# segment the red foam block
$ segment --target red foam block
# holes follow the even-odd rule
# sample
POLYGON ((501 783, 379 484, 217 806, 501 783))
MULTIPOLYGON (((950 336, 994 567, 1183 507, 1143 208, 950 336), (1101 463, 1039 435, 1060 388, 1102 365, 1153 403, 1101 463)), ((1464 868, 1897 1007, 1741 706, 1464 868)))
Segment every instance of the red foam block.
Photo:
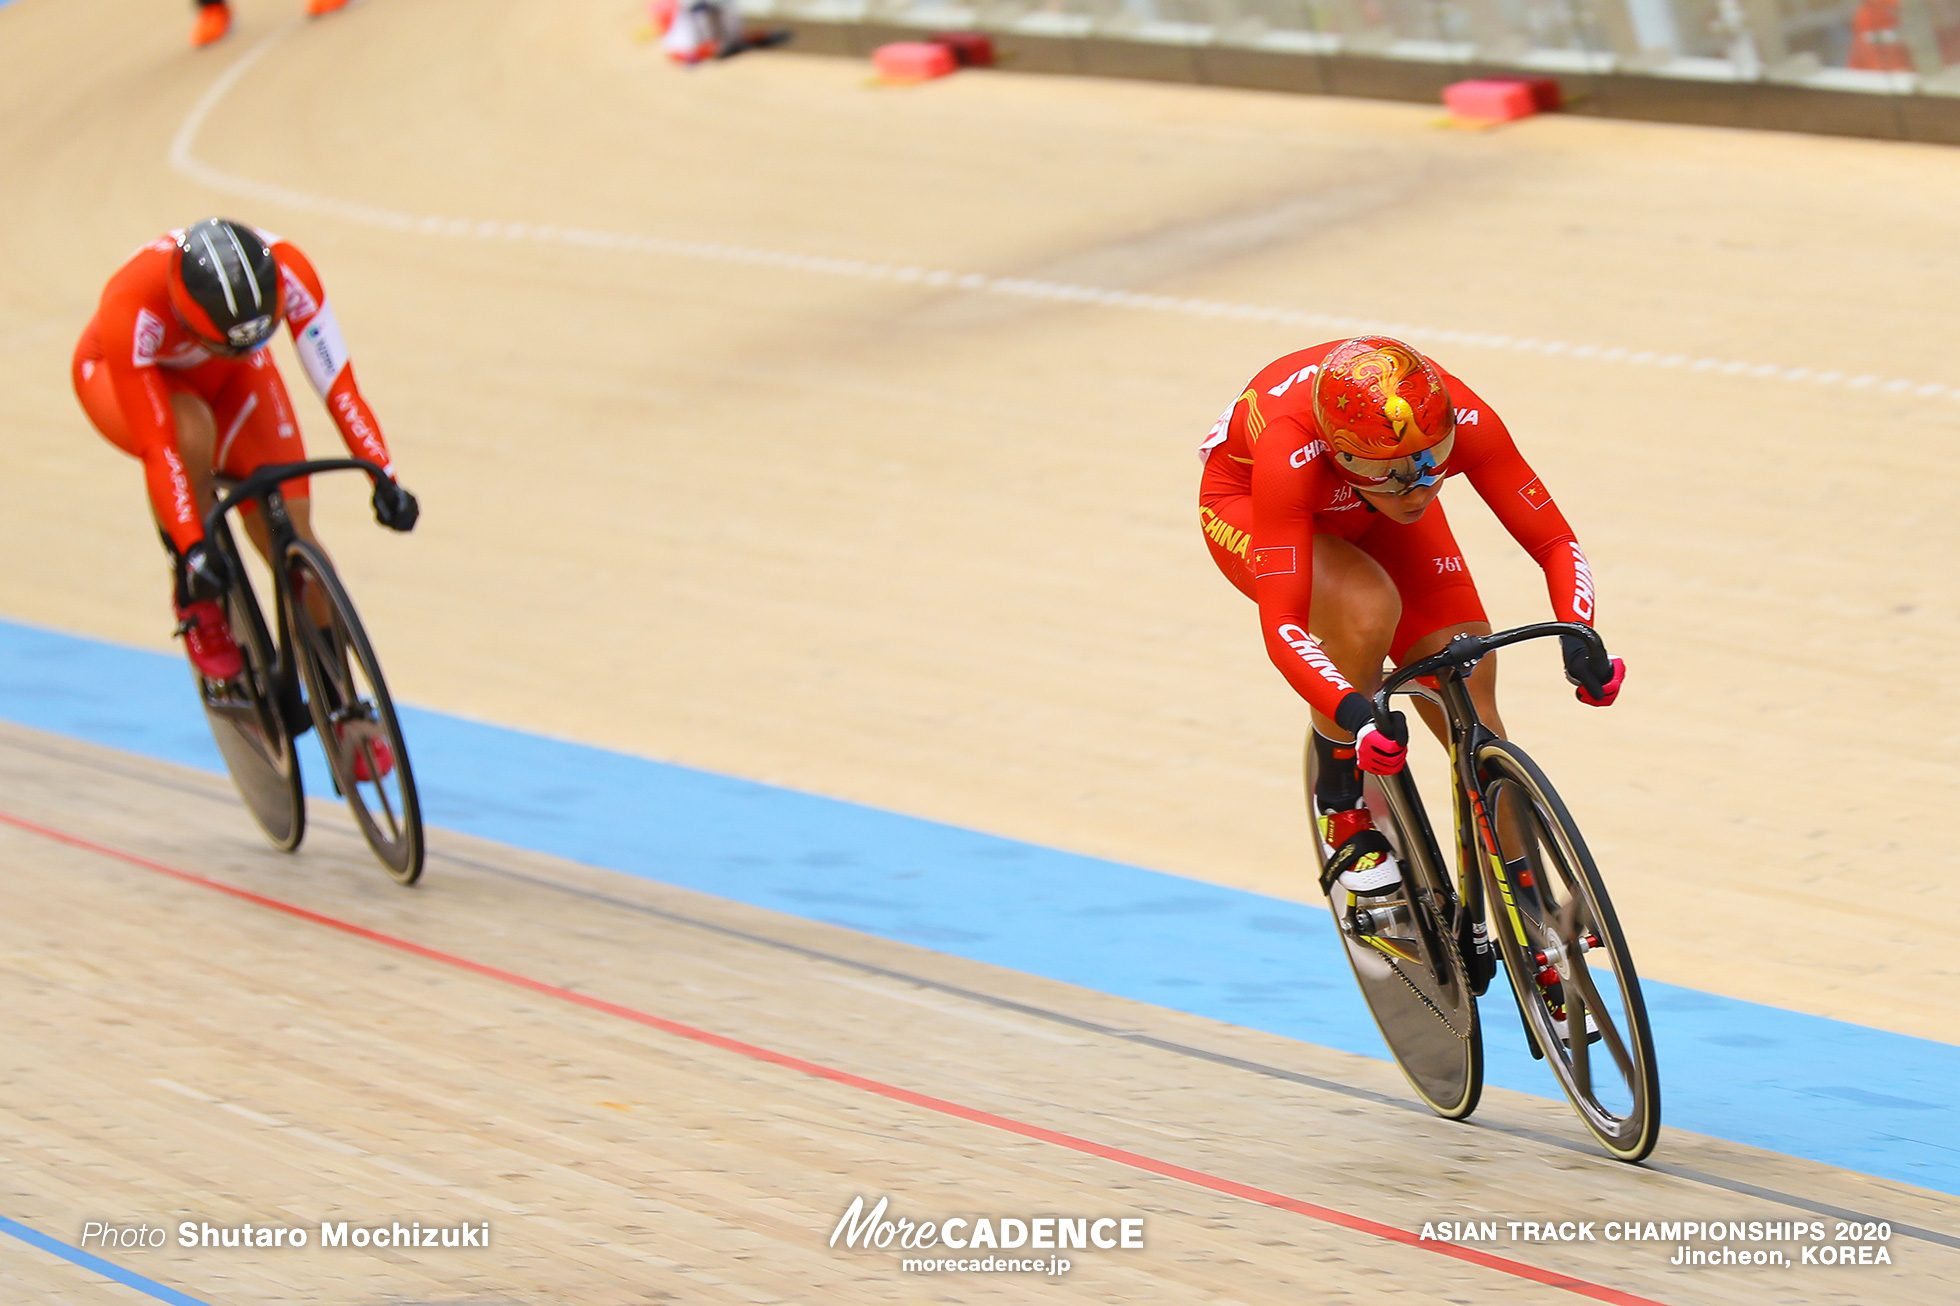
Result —
POLYGON ((934 33, 930 38, 932 42, 945 45, 953 51, 960 67, 989 67, 995 63, 995 53, 991 36, 982 32, 964 31, 934 33))
POLYGON ((940 42, 897 42, 878 47, 873 53, 874 68, 881 79, 890 82, 918 82, 950 74, 958 68, 957 57, 951 48, 940 42))
POLYGON ((1510 80, 1471 80, 1451 84, 1443 89, 1443 101, 1452 116, 1469 120, 1501 122, 1524 118, 1538 112, 1539 106, 1531 86, 1525 82, 1510 80))
POLYGON ((1514 78, 1530 89, 1539 112, 1556 112, 1563 107, 1562 89, 1558 81, 1553 77, 1514 78))

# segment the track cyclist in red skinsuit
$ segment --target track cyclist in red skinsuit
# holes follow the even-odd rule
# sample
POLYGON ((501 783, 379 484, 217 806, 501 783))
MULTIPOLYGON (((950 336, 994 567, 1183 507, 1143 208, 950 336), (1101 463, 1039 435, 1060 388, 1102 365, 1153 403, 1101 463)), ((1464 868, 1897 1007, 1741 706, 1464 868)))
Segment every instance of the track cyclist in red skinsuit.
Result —
MULTIPOLYGON (((1323 344, 1280 358, 1257 374, 1219 419, 1202 445, 1201 523, 1214 560, 1230 581, 1255 602, 1269 656, 1311 708, 1319 775, 1313 800, 1316 827, 1330 858, 1351 843, 1364 850, 1336 881, 1355 896, 1382 895, 1400 888, 1400 870, 1363 804, 1360 771, 1391 774, 1405 766, 1407 730, 1401 713, 1393 713, 1388 732, 1376 728, 1369 694, 1379 685, 1384 657, 1402 665, 1437 652, 1459 633, 1488 634, 1492 629, 1437 497, 1447 477, 1464 475, 1514 538, 1543 568, 1556 619, 1591 624, 1595 610, 1591 572, 1570 528, 1496 414, 1467 386, 1403 343, 1375 336, 1323 344)), ((1562 653, 1581 702, 1610 706, 1624 681, 1625 663, 1616 657, 1605 681, 1593 674, 1584 644, 1568 636, 1562 653)), ((1502 734, 1495 698, 1496 658, 1486 656, 1468 684, 1481 720, 1502 734)))
MULTIPOLYGON (((190 660, 210 680, 237 677, 243 663, 218 601, 230 581, 227 559, 203 539, 202 515, 214 503, 213 472, 241 478, 262 465, 301 461, 306 455, 287 391, 266 346, 283 316, 304 367, 352 454, 393 470, 379 426, 357 387, 336 318, 313 267, 294 245, 242 224, 213 218, 145 245, 110 279, 73 357, 72 380, 83 408, 102 436, 143 462, 151 506, 175 565, 175 606, 190 660)), ((372 503, 377 520, 396 531, 412 530, 420 510, 414 497, 391 479, 376 484, 372 503)), ((307 480, 302 478, 282 486, 295 531, 314 544, 307 480)), ((269 536, 255 509, 246 509, 245 526, 262 553, 269 552, 269 536)))

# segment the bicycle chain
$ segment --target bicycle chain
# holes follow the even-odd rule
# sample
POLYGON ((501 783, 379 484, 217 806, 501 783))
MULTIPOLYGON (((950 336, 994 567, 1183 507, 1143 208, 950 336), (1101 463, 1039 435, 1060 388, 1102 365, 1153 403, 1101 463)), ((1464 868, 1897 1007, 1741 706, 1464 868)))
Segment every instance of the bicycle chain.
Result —
MULTIPOLYGON (((1457 1040, 1466 1043, 1471 1039, 1469 1030, 1459 1031, 1449 1018, 1405 971, 1395 957, 1378 949, 1393 971, 1457 1040)), ((1458 983, 1467 986, 1467 977, 1453 928, 1439 928, 1437 932, 1441 935, 1458 983)), ((1432 922, 1440 924, 1440 914, 1434 910, 1434 894, 1428 890, 1418 890, 1423 910, 1427 911, 1432 922)), ((1417 906, 1412 896, 1411 907, 1417 906)))

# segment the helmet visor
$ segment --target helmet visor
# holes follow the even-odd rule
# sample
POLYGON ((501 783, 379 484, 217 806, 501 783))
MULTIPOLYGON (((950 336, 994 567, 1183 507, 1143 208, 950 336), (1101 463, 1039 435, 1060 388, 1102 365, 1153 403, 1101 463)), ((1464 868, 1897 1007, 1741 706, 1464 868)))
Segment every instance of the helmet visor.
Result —
POLYGON ((1439 484, 1447 473, 1447 465, 1453 451, 1454 433, 1436 444, 1409 456, 1385 460, 1363 458, 1343 452, 1336 453, 1332 464, 1354 488, 1374 493, 1395 496, 1439 484))
POLYGON ((240 357, 251 354, 266 344, 274 334, 278 319, 277 315, 262 315, 247 319, 229 327, 225 332, 223 339, 214 339, 186 324, 200 344, 208 351, 226 357, 240 357))

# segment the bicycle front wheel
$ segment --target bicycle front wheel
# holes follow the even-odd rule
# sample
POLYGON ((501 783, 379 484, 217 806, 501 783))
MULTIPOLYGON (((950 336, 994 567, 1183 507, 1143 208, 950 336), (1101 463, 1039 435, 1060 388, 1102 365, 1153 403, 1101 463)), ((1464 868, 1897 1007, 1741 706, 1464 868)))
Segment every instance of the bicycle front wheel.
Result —
POLYGON ((1660 1123, 1660 1090, 1651 1030, 1630 952, 1596 865, 1566 807, 1536 764, 1510 741, 1494 740, 1479 748, 1476 760, 1502 864, 1484 866, 1496 940, 1528 1031, 1579 1116, 1601 1145, 1619 1160, 1639 1161, 1653 1151, 1660 1123))
POLYGON ((369 846, 395 880, 413 885, 423 869, 424 843, 418 796, 406 746, 378 660, 350 599, 323 551, 303 540, 293 540, 285 555, 288 628, 306 686, 309 708, 337 790, 346 801, 369 846), (327 609, 327 624, 317 624, 309 610, 309 596, 327 609))

